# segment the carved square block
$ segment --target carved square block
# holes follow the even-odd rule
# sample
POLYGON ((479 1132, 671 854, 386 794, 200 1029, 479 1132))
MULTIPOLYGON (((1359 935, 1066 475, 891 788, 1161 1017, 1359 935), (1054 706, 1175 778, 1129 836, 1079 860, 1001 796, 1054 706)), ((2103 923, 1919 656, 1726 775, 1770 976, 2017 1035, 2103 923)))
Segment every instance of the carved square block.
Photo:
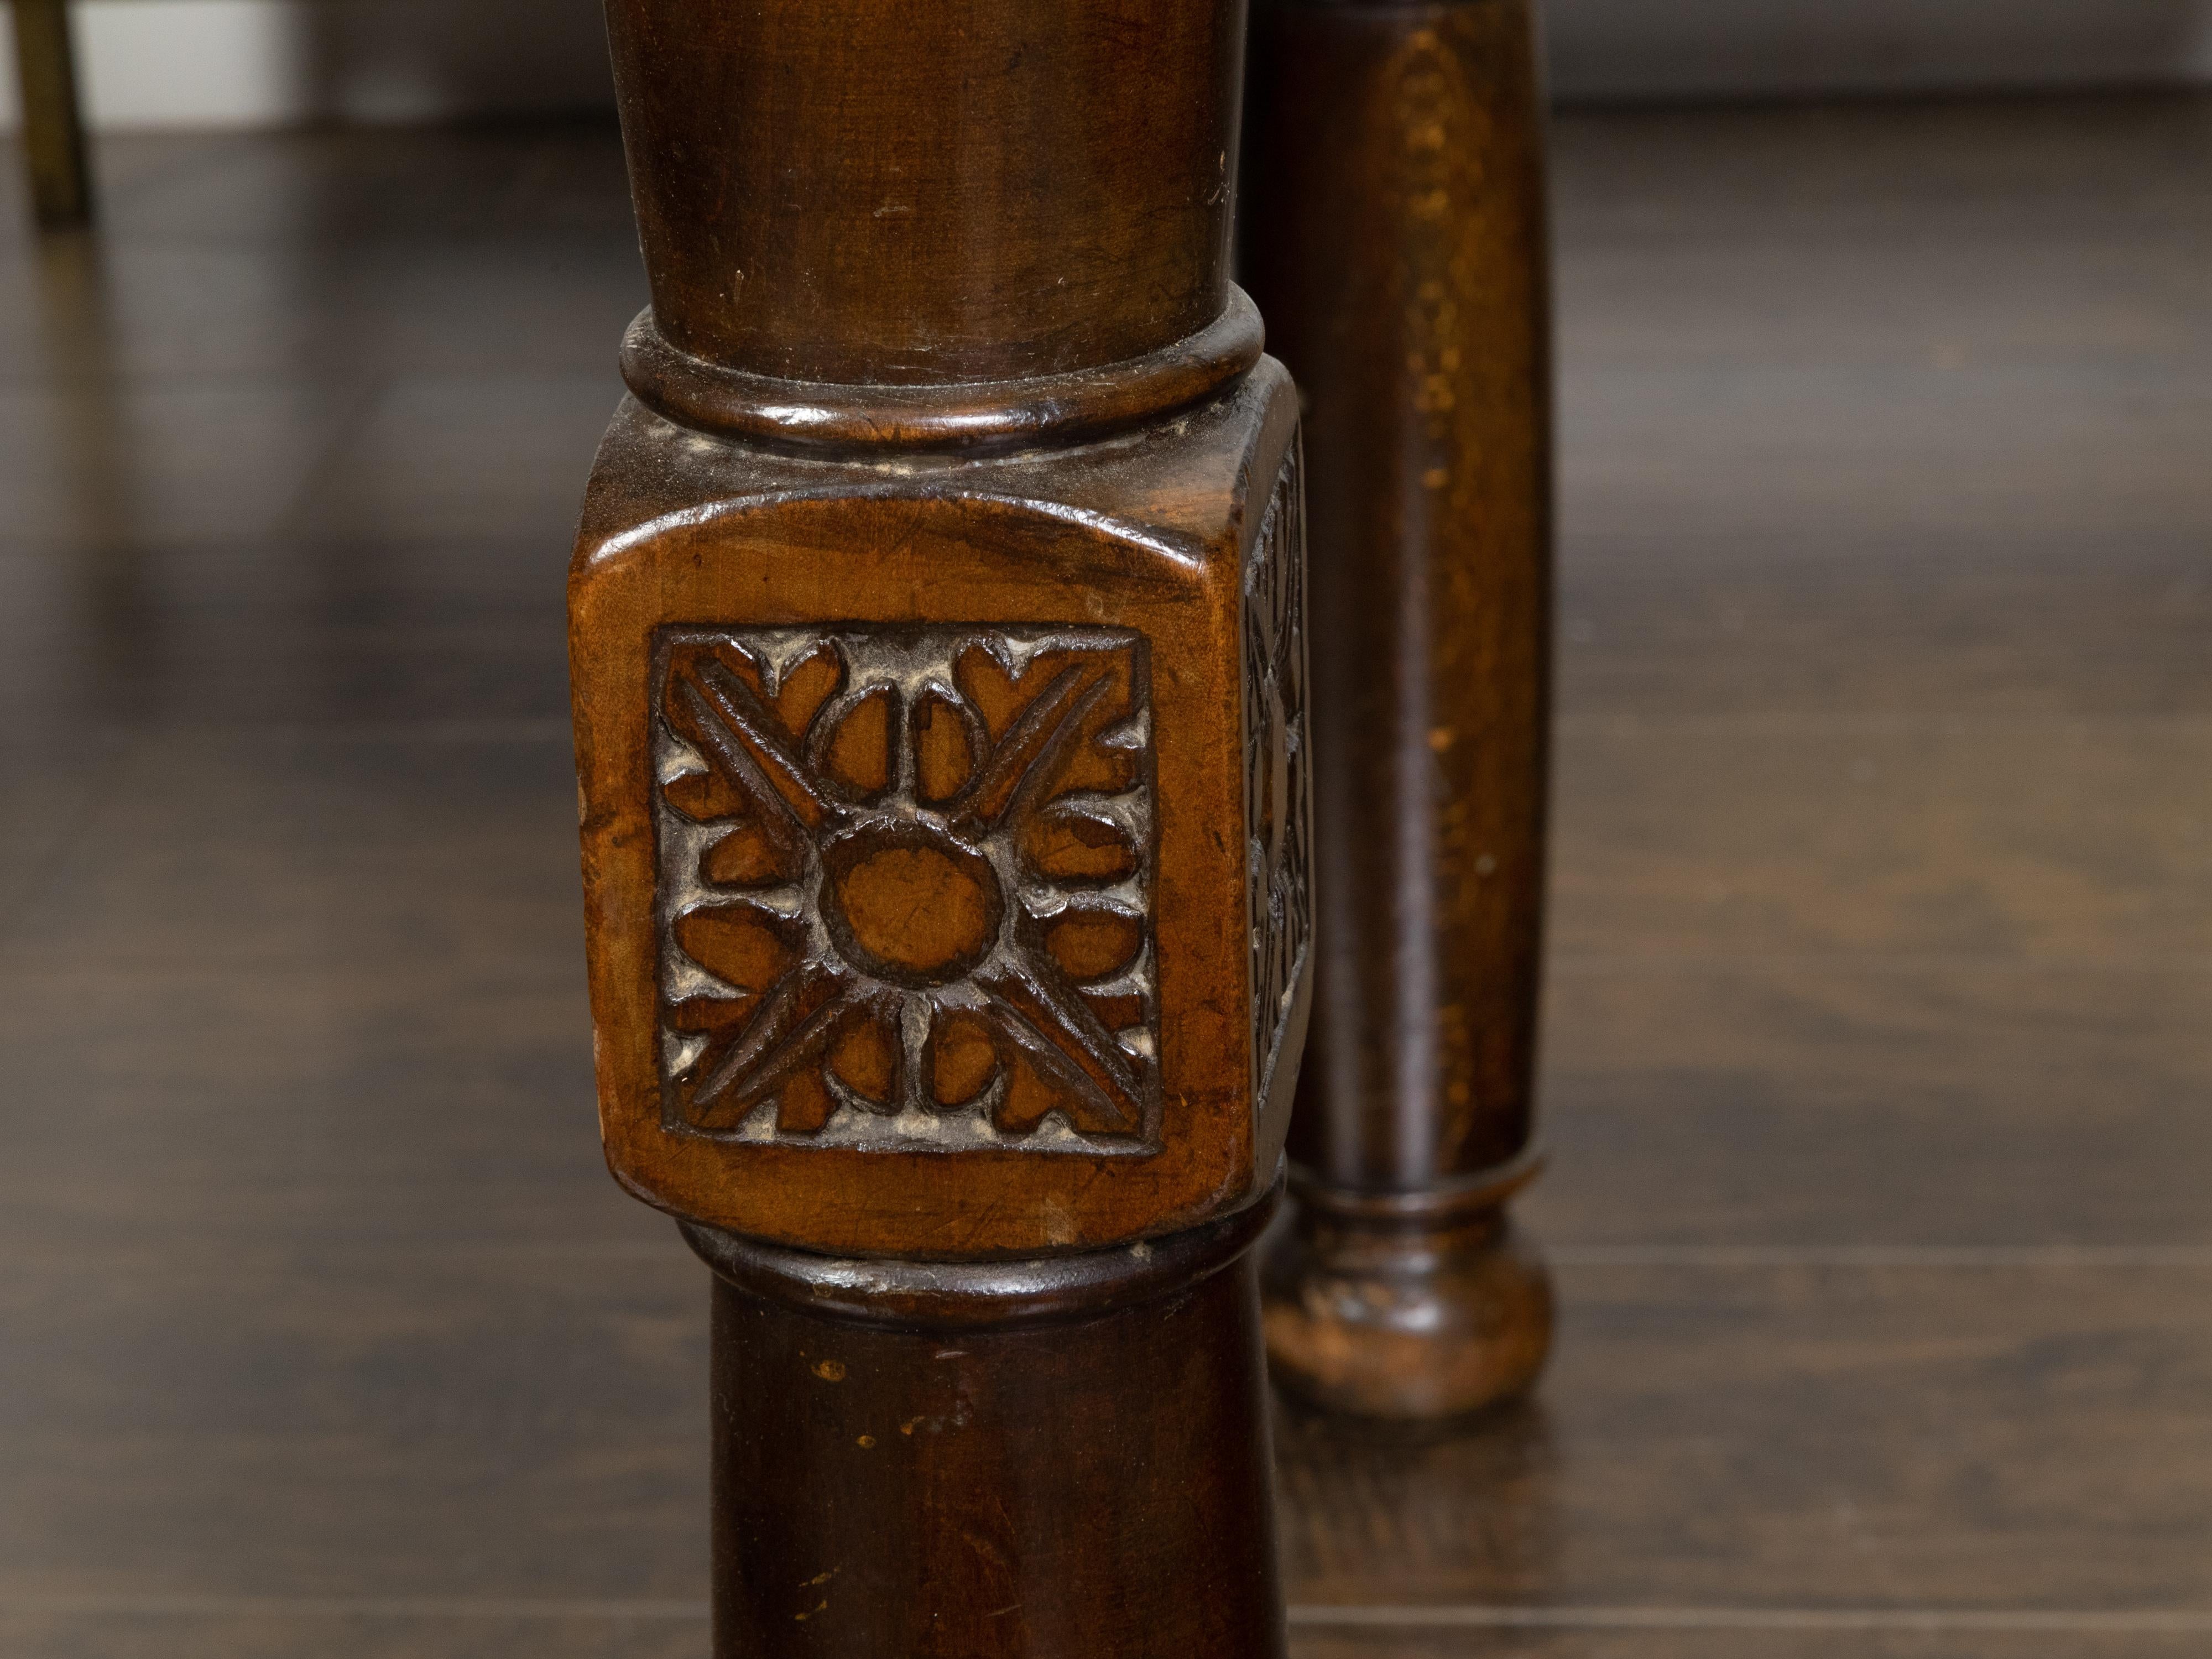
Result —
POLYGON ((632 1192, 676 1213, 730 1231, 837 1255, 969 1258, 1095 1247, 1178 1229, 1244 1203, 1274 1178, 1286 1125, 1312 957, 1296 397, 1279 367, 1263 361, 1233 392, 1169 423, 1075 451, 878 461, 782 454, 702 437, 626 404, 600 452, 570 579, 571 647, 601 1128, 611 1169, 632 1192))
POLYGON ((1152 799, 1146 645, 1133 633, 1092 628, 675 628, 662 629, 653 665, 662 1104, 671 1130, 796 1146, 1109 1153, 1156 1150, 1160 1105, 1152 906, 1152 799))
POLYGON ((1313 933, 1310 759, 1308 744, 1304 502, 1301 453, 1294 447, 1286 459, 1245 568, 1243 621, 1248 904, 1250 920, 1253 1096, 1258 1109, 1274 1097, 1286 1056, 1293 1066, 1303 1043, 1308 1011, 1309 957, 1313 933))

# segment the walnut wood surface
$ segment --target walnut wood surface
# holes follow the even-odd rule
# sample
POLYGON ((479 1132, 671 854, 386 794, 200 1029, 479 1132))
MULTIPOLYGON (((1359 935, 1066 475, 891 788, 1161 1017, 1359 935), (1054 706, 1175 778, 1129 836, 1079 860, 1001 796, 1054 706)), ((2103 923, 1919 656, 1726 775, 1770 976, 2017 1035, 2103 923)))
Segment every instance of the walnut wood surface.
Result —
MULTIPOLYGON (((1552 1659, 2197 1658, 2212 1598, 2204 1401, 2212 1394, 2212 1032, 2203 826, 2212 823, 2212 474, 2202 465, 2212 99, 2135 96, 1571 114, 1556 129, 1565 392, 1558 786, 1540 1097, 1553 1166, 1515 1206, 1544 1240, 1561 1291, 1556 1358, 1528 1404, 1419 1435, 1300 1411, 1278 1417, 1280 1540, 1297 1659, 1510 1653, 1552 1659), (1553 1625, 1501 1631, 1464 1620, 1534 1611, 1553 1625)), ((616 134, 593 125, 100 136, 99 244, 36 239, 15 151, 0 156, 0 1654, 38 1659, 697 1659, 708 1650, 708 1276, 661 1218, 610 1183, 594 1137, 559 568, 581 477, 619 389, 609 349, 644 301, 616 134)))
POLYGON ((1313 654, 1320 938, 1314 1035, 1291 1142, 1311 1201, 1270 1274, 1269 1339, 1285 1382, 1352 1409, 1418 1416, 1475 1407, 1528 1386, 1549 1341, 1549 1297, 1538 1261, 1465 1201, 1489 1191, 1493 1212, 1529 1140, 1542 900, 1550 631, 1550 331, 1541 108, 1528 0, 1377 5, 1286 3, 1263 8, 1256 33, 1244 270, 1307 401, 1314 604, 1328 622, 1313 654), (1324 1217, 1331 1192, 1431 1194, 1430 1211, 1371 1214, 1349 1200, 1324 1217))
POLYGON ((594 463, 571 568, 569 637, 594 1039, 605 1154, 625 1188, 677 1216, 715 1271, 714 1644, 720 1656, 1182 1655, 1280 1659, 1262 1346, 1251 1246, 1271 1210, 1304 1033, 1311 941, 1301 459, 1296 393, 1225 270, 1243 28, 1242 0, 967 0, 948 8, 790 0, 735 8, 610 0, 617 85, 652 303, 623 349, 629 386, 594 463))
POLYGON ((1250 1246, 1273 1206, 1265 1203, 1162 1244, 1004 1267, 880 1265, 867 1292, 826 1280, 818 1258, 690 1235, 717 1270, 714 1320, 716 1655, 931 1656, 1200 1654, 1280 1659, 1284 1642, 1262 1361, 1250 1246))
MULTIPOLYGON (((1248 578, 1296 495, 1294 394, 1272 362, 1160 441, 1065 461, 1045 453, 909 466, 890 487, 871 463, 798 460, 707 445, 632 404, 616 421, 595 474, 573 581, 572 641, 595 1006, 609 1160, 631 1189, 696 1221, 833 1252, 964 1257, 1085 1247, 1173 1228, 1244 1202, 1273 1179, 1288 1111, 1293 1057, 1255 1108, 1255 1070, 1299 1034, 1255 1028, 1246 863, 1244 764, 1248 578), (667 781, 651 734, 678 719, 707 768, 667 781), (794 882, 820 884, 822 935, 776 910, 794 882), (902 853, 895 808, 943 823, 902 853), (671 976, 672 948, 737 994, 671 976), (773 697, 751 665, 774 648, 788 653, 773 697), (1010 906, 1054 900, 1049 919, 1010 906)), ((1302 963, 1266 999, 1297 1010, 1302 963)))
POLYGON ((1308 965, 1301 490, 1294 394, 1224 275, 1239 6, 976 4, 954 15, 788 3, 721 13, 617 0, 611 21, 653 308, 641 329, 753 388, 740 427, 646 379, 656 411, 626 403, 593 469, 571 581, 571 650, 605 1146, 617 1176, 640 1195, 700 1223, 835 1253, 970 1257, 1083 1248, 1176 1228, 1248 1202, 1273 1180, 1301 1043, 1308 965), (1149 119, 1098 90, 1099 52, 1126 74, 1157 70, 1163 103, 1149 119), (1042 398, 1081 417, 994 427, 974 411, 1042 398), (1114 444, 1072 448, 1103 407, 1139 427, 1114 444))
POLYGON ((1329 623, 1313 654, 1322 934, 1318 1012, 1295 1142, 1301 1161, 1350 1188, 1410 1190, 1509 1162, 1528 1141, 1541 893, 1549 639, 1549 324, 1540 133, 1528 9, 1518 0, 1456 0, 1431 6, 1284 5, 1266 9, 1257 34, 1245 272, 1280 353, 1306 393, 1314 604, 1329 623))
POLYGON ((697 358, 788 380, 921 385, 1013 380, 1134 358, 1198 333, 1224 309, 1243 33, 1243 0, 958 0, 915 7, 858 0, 701 8, 687 0, 611 0, 609 27, 655 317, 670 343, 697 358))

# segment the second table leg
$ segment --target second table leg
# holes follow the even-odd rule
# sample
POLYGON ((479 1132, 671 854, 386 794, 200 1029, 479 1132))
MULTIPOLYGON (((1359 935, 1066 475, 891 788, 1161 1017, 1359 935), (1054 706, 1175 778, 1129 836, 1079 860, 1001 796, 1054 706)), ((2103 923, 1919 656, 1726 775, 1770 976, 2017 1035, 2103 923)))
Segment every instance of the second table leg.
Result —
POLYGON ((1322 1403, 1376 1415, 1435 1416, 1473 1409, 1527 1388, 1543 1364, 1551 1332, 1548 1278, 1507 1222, 1504 1202, 1534 1172, 1531 1103, 1544 869, 1551 545, 1550 366, 1541 100, 1529 0, 1364 4, 1304 2, 1261 9, 1255 23, 1243 272, 1307 402, 1319 957, 1311 1038, 1291 1137, 1300 1213, 1267 1272, 1268 1340, 1279 1378, 1322 1403))

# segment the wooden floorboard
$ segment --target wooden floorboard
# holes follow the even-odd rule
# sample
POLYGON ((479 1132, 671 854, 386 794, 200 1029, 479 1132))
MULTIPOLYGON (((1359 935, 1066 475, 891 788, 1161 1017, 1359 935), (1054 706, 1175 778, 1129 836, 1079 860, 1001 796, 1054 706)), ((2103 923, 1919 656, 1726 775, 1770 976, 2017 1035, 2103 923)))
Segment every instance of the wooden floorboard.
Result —
MULTIPOLYGON (((1285 1568, 1300 1607, 1414 1608, 1453 1628, 1484 1628, 1465 1608, 1643 1609, 1706 1609, 1881 1626, 1917 1609, 1981 1624, 2159 1626, 2212 1604, 2212 1559, 2201 1547, 2212 1468, 2202 1455, 2203 1400, 2212 1387, 2212 1258, 2179 1266, 1563 1264, 1560 1351, 1540 1401, 1488 1425, 1421 1436, 1373 1431, 1285 1411, 1279 1430, 1285 1568)), ((666 1237, 623 1249, 410 1245, 198 1248, 94 1240, 68 1250, 25 1251, 0 1313, 40 1357, 0 1410, 13 1470, 0 1601, 97 1613, 199 1596, 212 1608, 305 1602, 683 1602, 704 1574, 703 1477, 692 1433, 704 1410, 701 1271, 666 1237)))
MULTIPOLYGON (((1541 1103, 1553 1164, 1522 1212, 1558 1263, 1561 1341, 1538 1400, 1489 1420, 1412 1437, 1281 1413, 1281 1519, 1297 1659, 1807 1659, 2199 1654, 2212 1632, 2212 99, 2154 96, 1573 116, 1558 134, 1563 414, 1559 765, 1541 1103)), ((577 489, 617 386, 611 348, 643 295, 614 131, 586 124, 469 131, 125 137, 101 143, 104 228, 91 240, 35 241, 0 155, 0 1653, 31 1659, 660 1659, 704 1651, 704 1288, 671 1230, 606 1181, 592 1132, 560 592, 577 489)))
POLYGON ((1924 537, 1855 542, 1847 526, 1826 523, 1778 544, 1770 537, 1708 537, 1688 547, 1638 538, 1579 539, 1561 574, 1560 702, 1581 722, 1626 716, 1959 720, 2179 716, 2212 712, 2212 583, 2201 531, 2184 527, 2129 537, 1965 536, 1932 550, 1924 537))

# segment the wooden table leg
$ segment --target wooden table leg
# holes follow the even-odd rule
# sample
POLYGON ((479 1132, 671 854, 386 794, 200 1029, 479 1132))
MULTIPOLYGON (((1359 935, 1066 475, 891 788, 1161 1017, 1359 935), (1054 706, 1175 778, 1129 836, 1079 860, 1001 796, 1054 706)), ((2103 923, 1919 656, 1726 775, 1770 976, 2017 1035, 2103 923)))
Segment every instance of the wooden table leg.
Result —
POLYGON ((1310 1054, 1291 1141, 1298 1219, 1267 1270, 1267 1328, 1278 1376, 1295 1390, 1348 1411, 1427 1417, 1473 1409, 1528 1387, 1549 1346, 1550 1300, 1546 1272, 1505 1220, 1506 1199, 1533 1174, 1531 1103, 1544 854, 1550 544, 1547 270, 1540 95, 1528 0, 1366 4, 1292 0, 1256 19, 1244 272, 1307 398, 1311 526, 1320 957, 1310 1054))
POLYGON ((1296 393, 1226 271, 1243 52, 1242 0, 981 0, 904 8, 872 0, 609 0, 610 35, 653 304, 623 344, 624 399, 594 465, 570 580, 572 668, 602 1137, 618 1181, 682 1220, 714 1285, 715 1652, 726 1656, 1182 1655, 1267 1659, 1282 1653, 1254 1243, 1273 1204, 1304 1025, 1310 939, 1302 486, 1296 393))
POLYGON ((38 223, 52 229, 81 226, 91 217, 92 187, 84 145, 67 0, 13 0, 12 8, 25 157, 38 223))
POLYGON ((715 1270, 713 1377, 715 1651, 719 1656, 859 1655, 1279 1656, 1282 1650, 1261 1345, 1251 1246, 1273 1206, 1262 1204, 1149 1247, 1007 1264, 844 1263, 693 1229, 693 1244, 715 1270))

